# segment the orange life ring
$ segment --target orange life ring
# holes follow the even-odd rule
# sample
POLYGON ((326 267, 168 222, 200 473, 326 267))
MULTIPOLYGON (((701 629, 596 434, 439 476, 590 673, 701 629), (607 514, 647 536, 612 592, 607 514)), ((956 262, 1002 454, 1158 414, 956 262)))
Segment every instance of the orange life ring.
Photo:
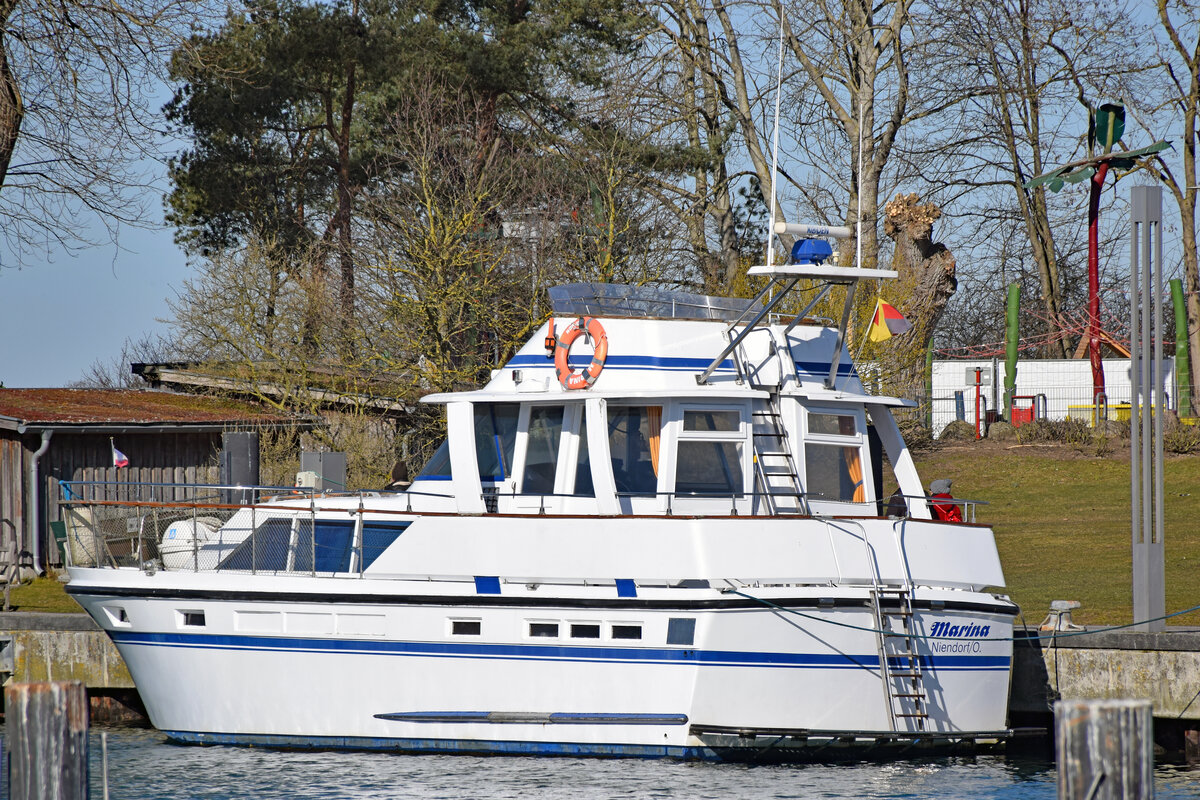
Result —
POLYGON ((608 350, 607 335, 599 320, 593 317, 580 317, 572 322, 557 339, 554 356, 557 376, 562 386, 568 390, 588 388, 593 385, 604 367, 608 350), (592 340, 594 351, 591 363, 580 373, 573 372, 568 364, 568 358, 571 345, 580 336, 585 334, 592 340))

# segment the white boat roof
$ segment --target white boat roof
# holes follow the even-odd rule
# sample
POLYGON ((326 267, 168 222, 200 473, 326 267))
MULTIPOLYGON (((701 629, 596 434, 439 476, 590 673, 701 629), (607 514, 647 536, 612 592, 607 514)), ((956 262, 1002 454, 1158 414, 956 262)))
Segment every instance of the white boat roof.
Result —
MULTIPOLYGON (((779 322, 754 328, 736 350, 741 370, 733 354, 723 357, 703 384, 696 380, 729 345, 729 326, 743 316, 742 326, 762 307, 749 300, 679 293, 654 288, 595 284, 574 284, 550 289, 554 314, 501 368, 494 371, 487 385, 476 391, 431 394, 422 399, 428 403, 448 403, 456 400, 479 402, 517 402, 548 398, 560 402, 592 398, 621 399, 678 398, 746 399, 767 397, 766 387, 819 402, 902 406, 910 404, 897 398, 869 396, 845 346, 834 327, 807 324, 788 327, 779 322), (595 382, 587 388, 566 390, 560 383, 552 352, 544 344, 551 330, 560 338, 568 327, 582 316, 595 317, 603 329, 607 343, 607 358, 595 382), (840 355, 833 387, 825 386, 839 343, 840 355)), ((581 335, 571 346, 568 364, 576 373, 592 364, 593 345, 581 335)), ((818 267, 804 266, 811 274, 848 271, 857 275, 885 271, 818 267)))

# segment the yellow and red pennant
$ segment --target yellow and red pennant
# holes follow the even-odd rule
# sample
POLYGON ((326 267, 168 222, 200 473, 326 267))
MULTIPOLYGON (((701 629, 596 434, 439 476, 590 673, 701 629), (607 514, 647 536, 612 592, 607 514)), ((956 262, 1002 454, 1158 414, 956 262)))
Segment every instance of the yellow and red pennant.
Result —
POLYGON ((893 306, 877 297, 877 302, 872 321, 868 333, 868 338, 873 342, 882 342, 896 335, 904 333, 912 327, 911 323, 893 306))

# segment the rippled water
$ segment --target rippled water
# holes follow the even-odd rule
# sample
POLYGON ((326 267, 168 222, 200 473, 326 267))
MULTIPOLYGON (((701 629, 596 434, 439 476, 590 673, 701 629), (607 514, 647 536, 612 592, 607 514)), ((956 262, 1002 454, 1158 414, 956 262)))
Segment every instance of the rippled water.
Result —
MULTIPOLYGON (((109 791, 113 800, 143 800, 151 798, 284 798, 334 800, 341 798, 420 798, 424 800, 471 798, 561 798, 565 800, 607 800, 611 798, 651 798, 699 800, 740 800, 744 798, 914 798, 980 800, 1053 799, 1056 795, 1054 764, 1041 760, 999 756, 960 757, 886 764, 757 766, 655 760, 512 757, 427 756, 344 752, 288 752, 251 748, 178 746, 153 731, 112 729, 107 732, 109 791)), ((1160 766, 1155 773, 1157 798, 1194 798, 1200 796, 1200 769, 1160 766)), ((92 730, 92 799, 101 798, 100 731, 92 730)))

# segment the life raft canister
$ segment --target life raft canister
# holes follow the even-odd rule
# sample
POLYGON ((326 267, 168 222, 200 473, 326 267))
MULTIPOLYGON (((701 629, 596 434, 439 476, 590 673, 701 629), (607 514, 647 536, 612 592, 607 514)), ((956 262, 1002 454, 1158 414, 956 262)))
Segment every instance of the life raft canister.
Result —
POLYGON ((599 320, 593 317, 580 317, 572 322, 557 339, 554 356, 557 376, 562 386, 568 390, 588 388, 593 385, 604 367, 608 349, 607 335, 599 320), (580 373, 573 372, 568 364, 568 358, 571 344, 582 335, 592 340, 594 352, 591 363, 580 373))

